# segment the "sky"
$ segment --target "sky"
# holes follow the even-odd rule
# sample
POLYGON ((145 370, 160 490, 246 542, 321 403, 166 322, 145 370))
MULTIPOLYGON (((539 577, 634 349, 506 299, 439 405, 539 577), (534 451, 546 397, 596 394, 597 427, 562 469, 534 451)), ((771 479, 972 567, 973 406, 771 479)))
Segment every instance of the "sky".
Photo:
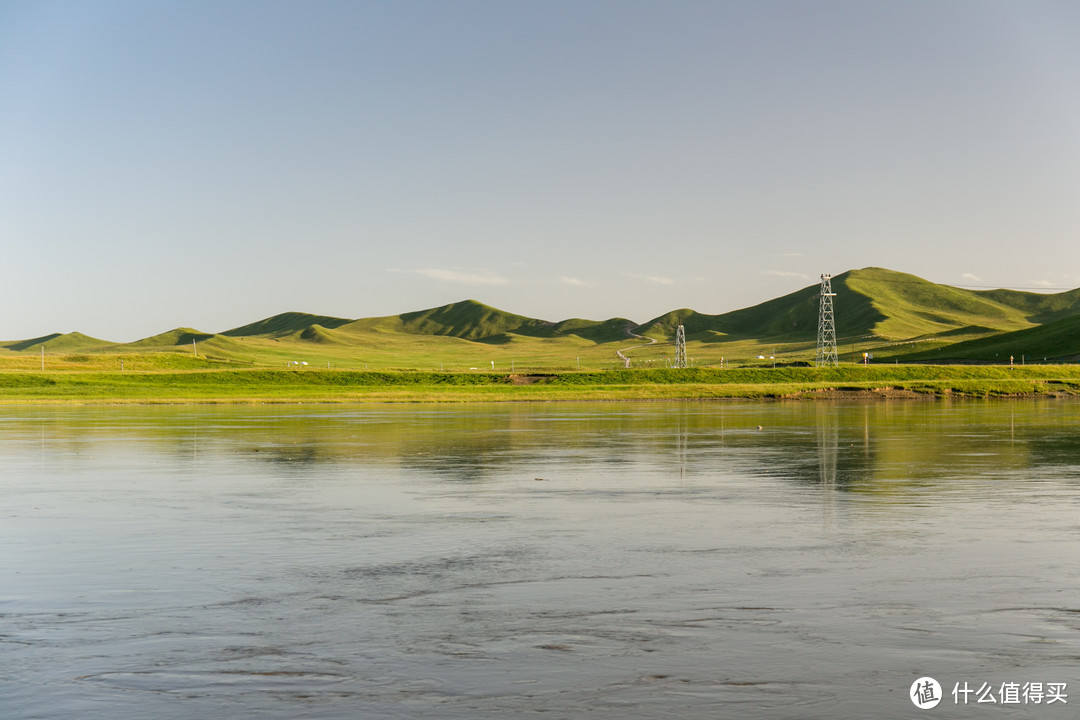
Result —
POLYGON ((640 323, 683 306, 711 314, 747 307, 818 282, 819 275, 875 265, 958 286, 1061 289, 1080 286, 1080 5, 1068 1, 622 0, 295 0, 5 0, 0 3, 0 339, 15 340, 71 330, 122 343, 182 326, 215 333, 287 310, 356 318, 402 313, 471 298, 513 313, 546 319, 626 317, 640 323))

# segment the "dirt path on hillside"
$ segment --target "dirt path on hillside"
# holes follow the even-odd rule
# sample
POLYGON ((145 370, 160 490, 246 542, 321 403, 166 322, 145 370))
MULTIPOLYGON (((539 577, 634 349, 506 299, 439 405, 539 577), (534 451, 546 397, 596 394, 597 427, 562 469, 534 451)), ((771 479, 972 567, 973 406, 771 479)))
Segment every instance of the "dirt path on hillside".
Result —
POLYGON ((631 368, 631 362, 630 358, 623 354, 626 351, 657 343, 656 339, 638 335, 627 329, 627 333, 631 336, 643 340, 648 340, 648 342, 621 349, 616 351, 617 356, 624 362, 624 368, 631 368))

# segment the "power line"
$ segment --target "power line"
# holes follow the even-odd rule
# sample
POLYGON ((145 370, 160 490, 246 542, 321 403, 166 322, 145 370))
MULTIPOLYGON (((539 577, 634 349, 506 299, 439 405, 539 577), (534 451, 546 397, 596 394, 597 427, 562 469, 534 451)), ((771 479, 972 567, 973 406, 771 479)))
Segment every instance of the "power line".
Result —
POLYGON ((680 324, 677 329, 675 345, 675 356, 673 366, 677 368, 687 368, 686 343, 684 326, 680 324))
POLYGON ((838 361, 833 301, 835 295, 831 288, 831 274, 822 274, 821 279, 816 361, 816 366, 838 366, 838 361))

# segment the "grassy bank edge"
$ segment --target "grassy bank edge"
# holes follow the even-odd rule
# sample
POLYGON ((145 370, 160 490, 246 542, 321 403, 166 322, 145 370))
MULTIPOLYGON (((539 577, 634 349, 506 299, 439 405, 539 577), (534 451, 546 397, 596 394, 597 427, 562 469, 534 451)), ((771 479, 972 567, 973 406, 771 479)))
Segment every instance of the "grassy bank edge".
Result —
POLYGON ((340 371, 234 370, 174 372, 0 373, 0 404, 229 403, 395 403, 520 402, 594 400, 739 400, 869 398, 891 399, 922 398, 1067 397, 1080 396, 1080 365, 1016 367, 986 366, 881 366, 877 367, 644 370, 513 375, 490 373, 456 373, 340 371))

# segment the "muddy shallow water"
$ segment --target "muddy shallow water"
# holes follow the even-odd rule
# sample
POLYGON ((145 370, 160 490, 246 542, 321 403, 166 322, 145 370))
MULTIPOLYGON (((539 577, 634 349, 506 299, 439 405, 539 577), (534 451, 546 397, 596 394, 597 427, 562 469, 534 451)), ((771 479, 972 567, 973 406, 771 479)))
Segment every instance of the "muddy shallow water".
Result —
POLYGON ((440 406, 0 408, 0 717, 16 719, 357 718, 908 718, 924 712, 947 717, 1073 717, 1080 687, 1080 402, 882 403, 640 403, 440 406), (951 692, 965 681, 973 688, 1011 683, 1067 683, 1068 702, 965 704, 951 692), (921 676, 935 676, 945 697, 936 709, 920 712, 909 699, 910 685, 921 676))

